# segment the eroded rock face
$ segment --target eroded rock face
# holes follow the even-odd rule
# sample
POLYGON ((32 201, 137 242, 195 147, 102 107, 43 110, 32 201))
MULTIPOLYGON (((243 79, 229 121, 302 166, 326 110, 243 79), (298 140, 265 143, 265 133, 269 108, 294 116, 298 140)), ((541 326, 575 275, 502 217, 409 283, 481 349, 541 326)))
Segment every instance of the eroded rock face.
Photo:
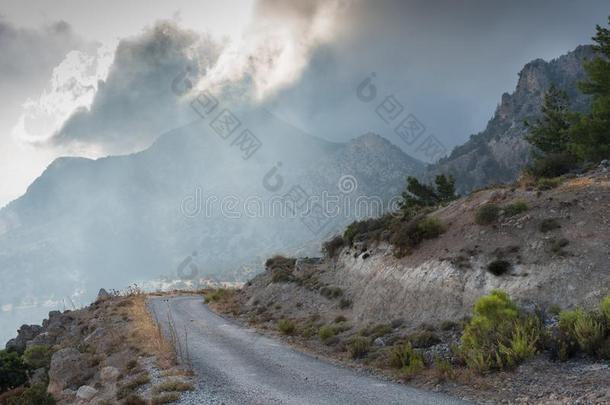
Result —
POLYGON ((516 180, 522 168, 529 163, 531 146, 524 139, 527 131, 524 121, 534 119, 539 116, 545 90, 553 83, 568 93, 572 109, 576 111, 586 111, 589 107, 589 98, 578 91, 577 83, 585 78, 582 61, 595 57, 591 46, 579 46, 574 51, 548 62, 538 59, 526 64, 519 74, 519 79, 513 94, 504 93, 495 113, 484 131, 473 135, 469 141, 453 150, 450 156, 431 168, 429 175, 431 180, 437 173, 450 173, 456 177, 456 187, 461 194, 492 184, 506 183, 516 180))
POLYGON ((90 355, 80 353, 76 348, 65 348, 54 353, 52 357, 49 373, 49 381, 48 392, 59 397, 62 391, 68 388, 75 389, 80 386, 90 378, 92 374, 90 367, 91 361, 90 355))

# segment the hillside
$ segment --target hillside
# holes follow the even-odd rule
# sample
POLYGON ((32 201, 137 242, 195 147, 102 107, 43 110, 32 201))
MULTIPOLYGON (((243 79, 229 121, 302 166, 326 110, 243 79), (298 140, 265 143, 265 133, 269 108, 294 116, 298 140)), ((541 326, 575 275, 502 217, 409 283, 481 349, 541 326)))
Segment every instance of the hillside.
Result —
POLYGON ((288 340, 299 347, 358 366, 367 366, 396 377, 396 372, 387 369, 389 351, 408 340, 421 352, 430 369, 412 377, 415 384, 458 395, 472 395, 477 401, 493 403, 502 400, 544 403, 544 392, 553 393, 552 403, 572 403, 577 400, 587 403, 603 403, 610 398, 610 390, 594 388, 609 376, 607 364, 597 364, 593 358, 582 356, 564 363, 549 361, 556 355, 545 351, 513 372, 480 377, 459 368, 459 358, 454 349, 478 299, 496 289, 504 290, 525 313, 539 314, 550 329, 557 328, 558 312, 578 307, 595 310, 610 290, 610 281, 607 264, 610 258, 610 172, 607 165, 581 176, 569 176, 556 188, 541 190, 529 185, 510 185, 482 190, 455 201, 428 215, 440 220, 447 230, 437 238, 424 241, 407 256, 397 259, 394 246, 366 232, 357 235, 352 243, 339 248, 333 256, 319 259, 273 259, 268 261, 268 270, 247 283, 242 290, 209 296, 215 308, 275 336, 289 335, 288 340), (499 217, 486 225, 478 225, 474 219, 480 209, 491 204, 499 207, 499 217), (459 376, 440 378, 436 373, 437 358, 453 363, 459 376), (353 342, 363 336, 369 344, 353 361, 353 342), (287 333, 284 328, 291 324, 293 329, 287 333), (533 368, 538 377, 532 380, 533 368))
POLYGON ((525 65, 520 74, 514 93, 504 93, 494 115, 482 132, 472 135, 466 143, 455 148, 450 155, 431 168, 429 176, 436 173, 453 173, 456 178, 458 191, 465 193, 492 184, 499 184, 514 181, 523 167, 530 161, 530 146, 524 139, 526 132, 524 121, 539 116, 544 93, 552 83, 568 93, 572 111, 586 111, 589 107, 589 99, 578 90, 577 83, 585 79, 585 73, 581 63, 594 57, 592 46, 579 46, 575 50, 548 62, 541 59, 537 59, 525 65))
POLYGON ((337 231, 355 218, 354 210, 326 216, 319 222, 308 222, 307 212, 279 212, 273 201, 284 203, 297 186, 314 198, 337 197, 350 206, 361 195, 375 196, 386 202, 402 187, 406 175, 422 175, 425 166, 379 136, 365 135, 343 144, 326 142, 304 133, 264 111, 236 111, 245 124, 260 137, 263 145, 251 158, 244 160, 239 147, 217 135, 204 119, 163 135, 151 148, 139 153, 93 160, 67 157, 55 160, 21 197, 0 211, 0 276, 4 281, 0 289, 0 326, 5 339, 23 322, 33 322, 50 310, 82 305, 91 300, 100 285, 115 287, 161 278, 196 283, 201 279, 215 278, 224 281, 241 281, 251 268, 260 269, 264 257, 276 251, 298 254, 314 254, 319 246, 319 238, 337 231), (342 192, 338 184, 342 175, 355 179, 355 189, 342 192), (184 270, 178 267, 188 258, 194 258, 193 266, 184 270))

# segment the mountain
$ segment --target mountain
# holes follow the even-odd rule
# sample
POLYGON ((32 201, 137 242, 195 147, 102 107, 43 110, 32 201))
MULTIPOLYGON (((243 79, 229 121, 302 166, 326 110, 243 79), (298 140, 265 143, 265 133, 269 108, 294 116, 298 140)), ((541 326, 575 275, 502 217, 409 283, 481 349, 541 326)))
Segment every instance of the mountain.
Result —
POLYGON ((213 131, 211 120, 203 119, 164 134, 149 149, 132 155, 108 157, 96 160, 68 157, 55 160, 23 195, 0 211, 0 275, 3 281, 0 291, 0 322, 7 335, 23 320, 38 318, 51 308, 67 307, 90 300, 99 287, 121 288, 135 281, 156 279, 162 276, 189 281, 212 277, 223 281, 243 280, 252 266, 259 269, 266 257, 277 252, 314 255, 319 252, 320 240, 341 229, 356 217, 374 214, 376 200, 385 204, 403 188, 406 175, 422 175, 426 167, 380 136, 368 134, 346 143, 331 143, 304 133, 265 111, 232 111, 240 120, 263 144, 247 160, 237 141, 238 131, 226 140, 213 131), (312 198, 311 209, 301 205, 304 192, 312 198), (325 208, 323 218, 315 208, 325 208))
POLYGON ((524 120, 539 117, 544 93, 552 83, 566 91, 570 99, 572 109, 576 111, 586 111, 589 105, 589 98, 578 91, 577 82, 586 78, 582 63, 595 57, 591 46, 579 46, 575 50, 548 62, 541 59, 537 59, 529 63, 521 70, 516 88, 512 94, 504 93, 493 117, 489 122, 485 130, 471 136, 467 142, 453 150, 449 157, 441 160, 438 164, 431 167, 429 176, 439 173, 452 173, 456 178, 456 185, 461 194, 491 184, 496 184, 514 181, 518 176, 521 169, 530 161, 530 146, 525 140, 526 131, 524 120))

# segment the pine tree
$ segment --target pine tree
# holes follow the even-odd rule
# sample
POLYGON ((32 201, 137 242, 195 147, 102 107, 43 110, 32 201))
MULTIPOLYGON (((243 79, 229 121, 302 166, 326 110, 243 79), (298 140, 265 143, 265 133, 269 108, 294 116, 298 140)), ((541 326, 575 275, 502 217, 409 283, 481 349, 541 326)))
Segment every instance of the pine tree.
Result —
POLYGON ((549 154, 559 154, 568 152, 570 143, 569 130, 571 126, 571 114, 569 111, 569 100, 567 94, 553 84, 545 93, 543 104, 541 110, 542 116, 533 125, 526 121, 526 126, 530 129, 526 140, 536 148, 534 155, 535 159, 540 159, 549 154))
POLYGON ((593 47, 600 56, 584 65, 588 79, 580 84, 580 88, 583 93, 592 96, 591 113, 581 117, 571 130, 571 135, 575 145, 574 150, 579 157, 584 160, 596 162, 602 159, 610 158, 610 29, 596 25, 596 35, 592 38, 595 43, 593 47))
POLYGON ((443 175, 438 175, 435 180, 437 192, 436 193, 440 202, 448 202, 453 200, 458 197, 455 193, 455 180, 452 175, 447 176, 443 175))

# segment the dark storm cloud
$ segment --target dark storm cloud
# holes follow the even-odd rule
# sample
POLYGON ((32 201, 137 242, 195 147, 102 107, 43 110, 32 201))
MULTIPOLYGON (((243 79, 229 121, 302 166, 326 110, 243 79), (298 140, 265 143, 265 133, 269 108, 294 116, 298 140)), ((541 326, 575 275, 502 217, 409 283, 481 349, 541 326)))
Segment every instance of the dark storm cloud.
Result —
MULTIPOLYGON (((364 105, 355 96, 356 86, 373 71, 381 99, 393 94, 407 112, 414 114, 448 149, 465 141, 470 134, 482 130, 491 116, 503 92, 513 90, 522 65, 534 59, 557 57, 590 40, 596 23, 604 24, 609 9, 606 1, 596 0, 577 2, 567 0, 494 2, 481 0, 459 1, 388 0, 370 1, 342 1, 340 11, 334 23, 332 40, 317 47, 300 79, 279 93, 265 100, 263 105, 298 127, 329 140, 344 140, 372 131, 387 137, 413 155, 418 155, 399 139, 379 118, 371 105, 364 105)), ((114 154, 143 147, 161 133, 179 124, 184 107, 179 105, 168 84, 185 65, 212 66, 220 51, 218 45, 169 23, 156 25, 141 36, 122 41, 108 78, 96 96, 91 109, 76 112, 53 139, 55 145, 99 144, 114 154)), ((323 1, 293 2, 277 0, 263 0, 255 8, 257 18, 285 19, 306 33, 323 1)))
POLYGON ((406 111, 412 112, 449 148, 466 140, 469 134, 482 130, 499 102, 502 92, 512 91, 517 81, 517 74, 525 63, 537 58, 554 58, 590 41, 596 23, 604 24, 610 9, 607 1, 515 1, 507 2, 475 0, 405 1, 353 1, 344 10, 335 42, 318 51, 300 83, 282 94, 269 107, 309 131, 326 137, 346 139, 373 130, 389 137, 408 152, 412 152, 375 116, 374 107, 362 105, 355 97, 355 86, 372 72, 376 72, 376 84, 382 96, 393 94, 404 106, 406 111))
POLYGON ((57 146, 83 146, 92 145, 108 153, 121 153, 130 152, 147 146, 160 134, 177 126, 183 113, 189 111, 184 106, 180 106, 178 96, 172 92, 171 84, 174 78, 188 66, 191 70, 192 76, 196 76, 218 58, 219 46, 207 37, 179 28, 172 22, 159 22, 139 36, 122 40, 117 47, 115 58, 105 82, 100 84, 90 110, 82 109, 75 112, 52 138, 52 143, 57 146))

